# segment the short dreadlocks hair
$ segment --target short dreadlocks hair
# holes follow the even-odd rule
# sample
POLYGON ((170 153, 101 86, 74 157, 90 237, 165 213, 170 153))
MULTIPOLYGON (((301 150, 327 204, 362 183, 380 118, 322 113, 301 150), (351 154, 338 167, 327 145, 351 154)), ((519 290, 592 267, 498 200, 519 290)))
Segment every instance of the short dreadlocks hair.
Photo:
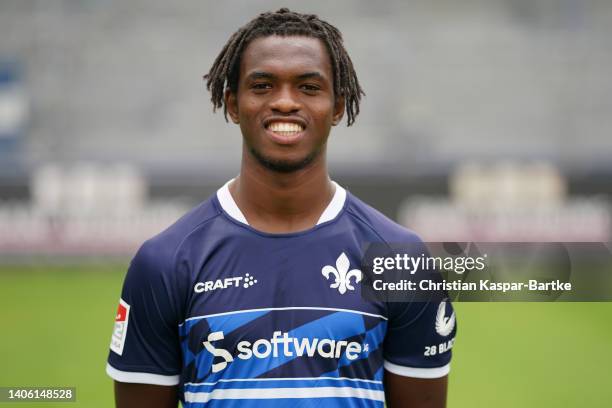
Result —
POLYGON ((263 13, 246 24, 233 34, 218 55, 208 73, 204 76, 207 88, 211 93, 211 100, 213 104, 213 111, 223 106, 225 119, 227 120, 227 108, 224 102, 224 93, 227 89, 236 94, 238 87, 241 55, 248 44, 254 39, 273 35, 284 36, 306 36, 320 39, 327 47, 332 64, 333 73, 334 95, 345 97, 345 103, 347 115, 347 125, 351 126, 359 112, 359 106, 362 95, 366 95, 360 85, 351 60, 344 46, 341 32, 335 27, 312 14, 304 14, 293 12, 286 8, 282 8, 277 11, 263 13))

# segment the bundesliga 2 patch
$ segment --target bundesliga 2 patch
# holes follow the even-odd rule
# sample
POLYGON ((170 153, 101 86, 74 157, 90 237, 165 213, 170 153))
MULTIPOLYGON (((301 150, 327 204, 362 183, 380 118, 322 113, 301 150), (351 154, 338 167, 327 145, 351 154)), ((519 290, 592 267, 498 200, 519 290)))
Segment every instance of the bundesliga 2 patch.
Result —
POLYGON ((126 303, 123 299, 120 299, 115 321, 113 332, 111 340, 110 349, 119 355, 122 355, 123 350, 128 327, 129 317, 130 305, 126 303))

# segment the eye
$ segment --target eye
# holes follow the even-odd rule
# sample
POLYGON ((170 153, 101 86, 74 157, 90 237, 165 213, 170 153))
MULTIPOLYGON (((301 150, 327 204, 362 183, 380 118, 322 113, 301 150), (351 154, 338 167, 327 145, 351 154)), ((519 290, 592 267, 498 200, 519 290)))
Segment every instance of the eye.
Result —
POLYGON ((272 85, 269 83, 255 83, 251 85, 251 89, 255 90, 256 91, 264 91, 272 88, 272 85))
POLYGON ((314 94, 321 90, 320 86, 313 84, 303 84, 302 86, 301 84, 301 89, 303 89, 306 93, 310 94, 314 94))

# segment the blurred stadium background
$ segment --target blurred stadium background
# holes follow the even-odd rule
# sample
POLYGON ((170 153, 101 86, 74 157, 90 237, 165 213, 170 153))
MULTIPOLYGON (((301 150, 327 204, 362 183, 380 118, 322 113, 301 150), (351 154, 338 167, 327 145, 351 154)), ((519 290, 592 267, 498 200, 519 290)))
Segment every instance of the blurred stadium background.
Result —
MULTIPOLYGON (((4 326, 0 349, 0 386, 29 385, 77 386, 78 405, 91 407, 112 405, 112 384, 103 371, 120 284, 130 256, 143 240, 164 228, 238 172, 241 139, 238 128, 225 122, 221 113, 213 114, 202 77, 231 33, 258 13, 283 6, 320 15, 340 28, 367 95, 355 127, 335 127, 328 147, 332 176, 355 194, 429 240, 522 241, 610 241, 612 180, 612 64, 612 2, 605 0, 548 0, 328 1, 190 2, 86 0, 1 0, 0 11, 0 315, 4 326)), ((612 396, 610 386, 610 304, 457 304, 460 328, 449 391, 449 406, 608 406, 612 396)))

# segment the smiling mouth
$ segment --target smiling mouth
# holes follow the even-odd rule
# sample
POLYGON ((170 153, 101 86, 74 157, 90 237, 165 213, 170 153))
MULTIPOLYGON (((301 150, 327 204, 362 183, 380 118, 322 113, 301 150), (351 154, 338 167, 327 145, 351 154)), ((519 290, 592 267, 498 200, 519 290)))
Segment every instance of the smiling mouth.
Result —
POLYGON ((266 126, 266 129, 279 136, 284 137, 288 137, 295 136, 302 132, 304 128, 301 124, 290 122, 286 122, 276 121, 272 122, 266 126))

